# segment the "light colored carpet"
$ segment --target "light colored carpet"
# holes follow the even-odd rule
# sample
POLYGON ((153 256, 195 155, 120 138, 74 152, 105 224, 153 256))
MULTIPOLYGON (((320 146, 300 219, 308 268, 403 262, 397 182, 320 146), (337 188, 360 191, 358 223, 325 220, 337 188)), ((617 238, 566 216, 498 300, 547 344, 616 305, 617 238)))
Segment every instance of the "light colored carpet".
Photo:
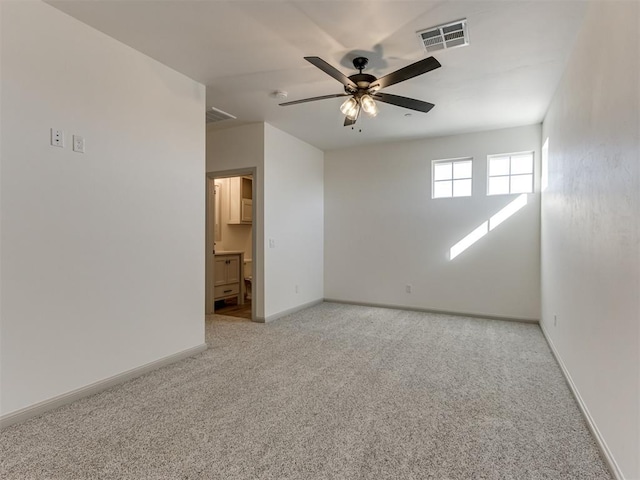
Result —
POLYGON ((537 325, 325 303, 265 325, 219 318, 207 320, 207 339, 211 348, 206 352, 0 432, 0 477, 4 479, 543 479, 582 480, 611 478, 537 325))

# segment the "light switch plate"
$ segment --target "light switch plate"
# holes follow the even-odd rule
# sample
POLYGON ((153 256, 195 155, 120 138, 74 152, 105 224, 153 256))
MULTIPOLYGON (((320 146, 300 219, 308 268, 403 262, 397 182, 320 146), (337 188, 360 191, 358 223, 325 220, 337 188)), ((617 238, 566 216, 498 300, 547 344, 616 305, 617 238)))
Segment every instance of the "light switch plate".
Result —
POLYGON ((51 146, 61 147, 62 149, 64 146, 64 133, 61 129, 51 128, 51 141, 50 139, 51 146))
POLYGON ((80 153, 85 153, 85 142, 84 137, 77 135, 73 135, 73 151, 80 153))

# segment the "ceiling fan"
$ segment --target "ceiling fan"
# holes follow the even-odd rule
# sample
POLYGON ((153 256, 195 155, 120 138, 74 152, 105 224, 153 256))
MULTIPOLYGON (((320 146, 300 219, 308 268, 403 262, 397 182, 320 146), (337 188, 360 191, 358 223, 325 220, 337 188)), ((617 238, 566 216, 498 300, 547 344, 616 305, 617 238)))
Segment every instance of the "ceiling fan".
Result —
POLYGON ((380 89, 402 82, 440 67, 442 65, 432 56, 409 65, 386 75, 378 79, 373 75, 362 73, 368 63, 368 59, 364 57, 357 57, 353 59, 353 65, 359 72, 348 77, 325 61, 318 57, 303 57, 309 62, 343 84, 345 93, 321 96, 281 103, 281 107, 336 97, 349 97, 340 107, 341 112, 346 115, 344 126, 355 125, 361 110, 372 116, 376 116, 378 112, 375 100, 413 110, 427 113, 433 108, 434 104, 415 99, 379 92, 380 89))

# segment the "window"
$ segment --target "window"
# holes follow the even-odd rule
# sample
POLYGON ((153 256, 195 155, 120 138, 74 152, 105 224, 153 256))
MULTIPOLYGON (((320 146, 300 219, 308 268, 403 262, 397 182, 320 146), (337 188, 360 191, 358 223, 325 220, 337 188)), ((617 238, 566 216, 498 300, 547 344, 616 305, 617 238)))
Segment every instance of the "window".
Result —
POLYGON ((453 160, 437 160, 432 162, 432 176, 433 180, 432 191, 432 198, 443 198, 471 196, 472 190, 472 158, 464 158, 453 160))
POLYGON ((528 193, 533 192, 533 162, 534 156, 533 152, 518 153, 488 156, 488 195, 528 193))

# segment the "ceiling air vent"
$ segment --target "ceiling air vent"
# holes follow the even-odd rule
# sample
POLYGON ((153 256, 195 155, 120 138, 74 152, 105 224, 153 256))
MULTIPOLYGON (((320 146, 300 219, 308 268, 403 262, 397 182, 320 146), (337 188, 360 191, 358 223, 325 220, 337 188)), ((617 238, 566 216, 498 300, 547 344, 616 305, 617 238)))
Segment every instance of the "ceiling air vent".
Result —
POLYGON ((467 19, 457 21, 423 30, 416 32, 427 52, 431 52, 439 50, 452 48, 456 47, 465 46, 469 44, 467 25, 467 19))
POLYGON ((207 124, 221 121, 229 119, 236 119, 236 117, 228 113, 214 107, 208 107, 206 111, 206 122, 207 124))

